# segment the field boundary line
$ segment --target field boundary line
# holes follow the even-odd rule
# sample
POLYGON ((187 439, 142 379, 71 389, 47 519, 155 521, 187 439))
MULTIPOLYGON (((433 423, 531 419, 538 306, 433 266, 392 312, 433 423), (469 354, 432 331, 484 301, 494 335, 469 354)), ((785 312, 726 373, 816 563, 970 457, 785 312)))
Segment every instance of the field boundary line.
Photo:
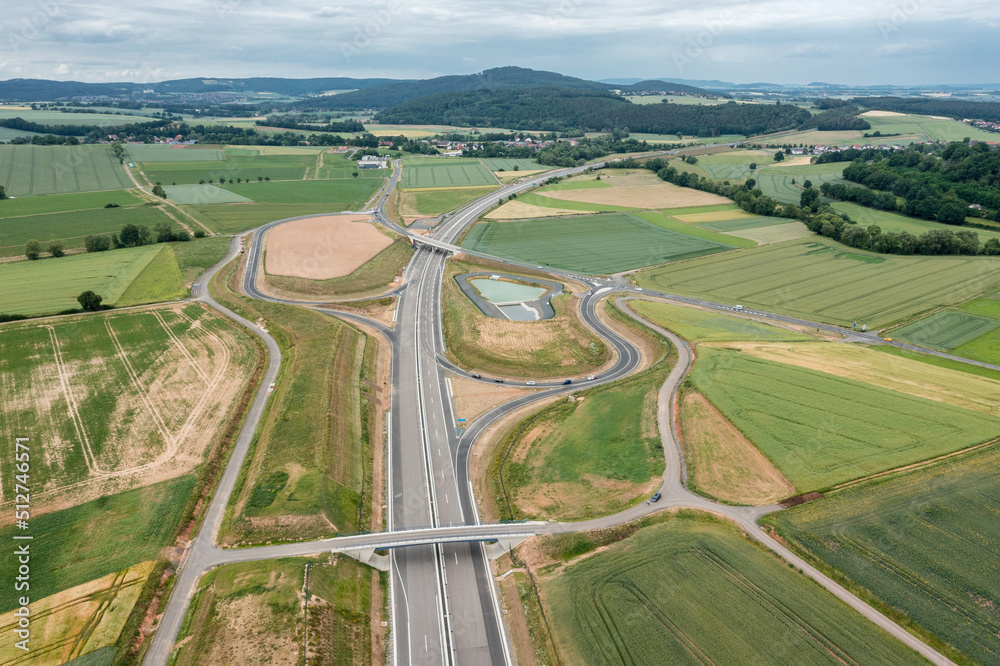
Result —
POLYGON ((61 345, 53 325, 45 325, 49 332, 61 385, 68 404, 68 408, 77 434, 81 441, 81 448, 84 454, 85 461, 90 471, 97 474, 104 474, 96 462, 85 427, 80 416, 76 400, 71 388, 61 352, 61 345))
MULTIPOLYGON (((213 332, 205 331, 206 335, 218 343, 222 351, 222 361, 212 380, 208 384, 201 398, 191 411, 188 417, 178 432, 176 444, 164 454, 167 458, 172 457, 193 426, 195 419, 201 415, 205 404, 216 388, 230 365, 231 353, 227 344, 213 332)), ((177 312, 178 316, 192 323, 195 321, 182 312, 177 312)))
POLYGON ((1000 436, 973 446, 922 461, 880 472, 861 478, 845 482, 835 486, 823 494, 828 495, 843 491, 873 480, 894 475, 918 471, 945 461, 951 458, 973 453, 981 449, 1000 443, 1000 436))

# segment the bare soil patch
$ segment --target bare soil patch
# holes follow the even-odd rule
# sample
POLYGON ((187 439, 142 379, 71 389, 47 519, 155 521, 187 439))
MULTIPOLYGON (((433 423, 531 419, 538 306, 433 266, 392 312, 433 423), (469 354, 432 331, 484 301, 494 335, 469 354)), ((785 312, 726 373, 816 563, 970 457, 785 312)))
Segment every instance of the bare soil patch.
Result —
POLYGON ((730 203, 729 199, 714 194, 677 186, 660 180, 651 174, 655 181, 647 184, 620 185, 616 183, 610 188, 542 192, 538 194, 552 199, 647 209, 676 208, 730 203))
POLYGON ((715 212, 675 215, 674 218, 683 222, 694 224, 706 222, 724 221, 751 218, 755 216, 740 210, 734 210, 732 211, 719 211, 715 212))
POLYGON ((860 114, 863 117, 899 117, 904 116, 907 114, 896 112, 876 110, 871 110, 860 114))
POLYGON ((757 505, 772 504, 794 493, 796 489, 759 450, 701 394, 691 390, 680 399, 678 425, 681 444, 689 464, 693 480, 699 490, 726 501, 757 505))
POLYGON ((319 280, 341 277, 352 273, 392 244, 392 239, 378 230, 368 216, 346 215, 333 215, 294 221, 277 226, 269 231, 266 240, 265 270, 268 274, 319 280))
POLYGON ((498 406, 521 397, 526 393, 525 389, 521 389, 499 384, 491 384, 451 375, 450 380, 455 393, 454 402, 456 417, 467 419, 470 423, 483 414, 498 406))

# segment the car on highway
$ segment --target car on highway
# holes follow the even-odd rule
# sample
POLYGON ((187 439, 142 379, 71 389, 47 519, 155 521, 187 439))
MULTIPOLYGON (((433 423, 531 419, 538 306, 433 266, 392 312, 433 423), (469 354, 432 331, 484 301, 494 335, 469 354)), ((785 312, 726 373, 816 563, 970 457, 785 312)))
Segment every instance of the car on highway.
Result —
POLYGON ((473 373, 475 374, 470 375, 474 378, 478 379, 482 378, 482 375, 478 373, 473 373))
POLYGON ((587 378, 588 381, 592 381, 596 379, 596 375, 591 375, 587 377, 587 378))
POLYGON ((533 381, 529 381, 525 384, 528 386, 535 386, 537 382, 533 381))
POLYGON ((494 381, 496 383, 504 383, 504 380, 499 378, 495 378, 494 381))
POLYGON ((662 496, 661 492, 657 491, 651 496, 650 501, 655 503, 659 501, 660 500, 662 496))
POLYGON ((567 385, 572 384, 572 380, 571 379, 567 379, 562 382, 563 385, 567 385))
POLYGON ((893 339, 889 337, 887 337, 883 339, 887 342, 892 342, 893 340, 893 339))

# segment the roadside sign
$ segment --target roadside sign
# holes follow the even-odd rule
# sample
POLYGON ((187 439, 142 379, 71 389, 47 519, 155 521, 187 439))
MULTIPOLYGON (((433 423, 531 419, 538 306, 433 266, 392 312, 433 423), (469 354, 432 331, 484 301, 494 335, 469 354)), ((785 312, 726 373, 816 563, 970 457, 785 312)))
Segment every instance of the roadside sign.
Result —
POLYGON ((461 423, 466 422, 466 419, 457 419, 457 422, 461 423))

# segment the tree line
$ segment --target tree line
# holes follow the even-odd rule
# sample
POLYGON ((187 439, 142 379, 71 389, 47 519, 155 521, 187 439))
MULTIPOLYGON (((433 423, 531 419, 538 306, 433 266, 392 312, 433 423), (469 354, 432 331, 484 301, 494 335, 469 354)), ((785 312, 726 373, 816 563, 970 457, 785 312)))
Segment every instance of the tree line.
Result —
MULTIPOLYGON (((161 222, 152 229, 144 225, 125 224, 119 232, 106 235, 87 235, 83 241, 86 252, 100 252, 116 249, 142 246, 156 243, 175 242, 185 242, 191 240, 191 236, 186 230, 176 229, 168 222, 161 222)), ((60 240, 51 241, 44 248, 41 242, 33 239, 26 242, 24 251, 25 257, 30 260, 39 260, 43 252, 48 252, 51 257, 57 258, 65 256, 65 244, 60 240)), ((194 232, 194 238, 201 238, 206 235, 204 231, 198 230, 194 232)))

